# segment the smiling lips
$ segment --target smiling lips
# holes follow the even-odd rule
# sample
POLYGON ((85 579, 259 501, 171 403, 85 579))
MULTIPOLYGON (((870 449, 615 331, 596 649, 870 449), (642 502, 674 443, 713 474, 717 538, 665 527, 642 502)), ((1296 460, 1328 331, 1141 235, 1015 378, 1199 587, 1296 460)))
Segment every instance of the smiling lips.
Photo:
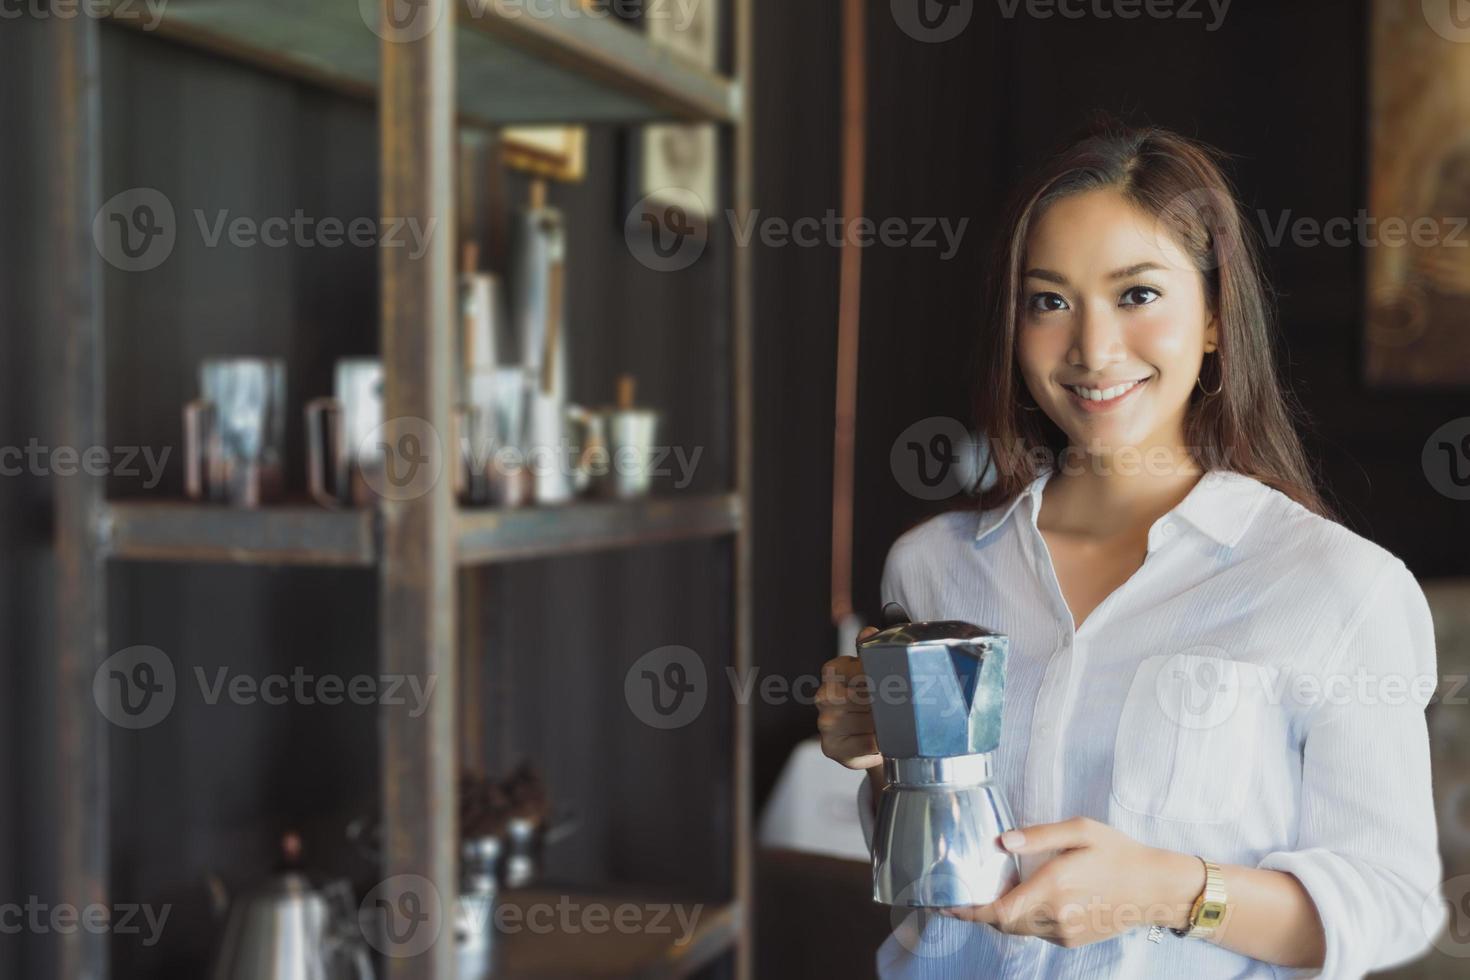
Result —
POLYGON ((1072 396, 1073 402, 1085 410, 1095 412, 1109 409, 1123 402, 1131 393, 1140 388, 1147 382, 1148 377, 1132 381, 1123 382, 1102 388, 1076 385, 1064 385, 1072 396))

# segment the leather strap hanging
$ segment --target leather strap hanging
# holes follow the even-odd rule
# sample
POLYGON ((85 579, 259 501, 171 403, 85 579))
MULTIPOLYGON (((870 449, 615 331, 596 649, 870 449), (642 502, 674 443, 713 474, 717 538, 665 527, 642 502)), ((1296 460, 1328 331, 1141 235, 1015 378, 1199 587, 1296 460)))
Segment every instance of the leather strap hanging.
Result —
MULTIPOLYGON (((832 569, 831 613, 834 623, 840 624, 853 614, 852 585, 854 467, 861 288, 862 249, 849 243, 849 236, 844 234, 840 260, 833 482, 832 569)), ((866 147, 865 0, 844 0, 842 15, 843 102, 842 115, 842 210, 845 232, 860 218, 863 209, 866 147)))

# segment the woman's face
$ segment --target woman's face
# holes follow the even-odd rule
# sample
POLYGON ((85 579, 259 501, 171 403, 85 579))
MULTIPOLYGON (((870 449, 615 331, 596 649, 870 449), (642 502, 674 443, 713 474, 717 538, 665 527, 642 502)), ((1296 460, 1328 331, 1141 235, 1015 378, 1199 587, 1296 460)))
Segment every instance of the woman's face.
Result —
POLYGON ((1164 227, 1112 189, 1073 194, 1054 203, 1032 225, 1023 262, 1017 346, 1020 371, 1036 403, 1067 434, 1070 444, 1094 456, 1110 457, 1126 446, 1146 454, 1155 445, 1182 450, 1185 410, 1206 352, 1216 349, 1219 329, 1207 306, 1202 275, 1164 227))

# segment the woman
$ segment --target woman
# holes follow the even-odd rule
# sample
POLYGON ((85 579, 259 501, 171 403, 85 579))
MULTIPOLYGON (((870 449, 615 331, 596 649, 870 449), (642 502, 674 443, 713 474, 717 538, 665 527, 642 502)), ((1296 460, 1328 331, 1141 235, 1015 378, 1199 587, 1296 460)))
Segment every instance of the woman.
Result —
MULTIPOLYGON (((1256 258, 1214 151, 1165 131, 1148 129, 1095 133, 1064 152, 1019 197, 996 252, 981 371, 979 422, 989 439, 994 480, 975 509, 945 513, 905 533, 888 553, 881 599, 900 602, 915 619, 965 619, 1011 636, 997 777, 1021 830, 1001 843, 1020 857, 1022 881, 991 904, 909 916, 877 954, 884 977, 1355 977, 1423 954, 1444 920, 1424 709, 1437 680, 1432 624, 1424 595, 1400 559, 1330 520, 1315 490, 1272 359, 1269 305, 1256 258)), ((867 824, 882 772, 858 660, 840 657, 825 665, 818 726, 828 756, 870 774, 860 798, 867 824)))

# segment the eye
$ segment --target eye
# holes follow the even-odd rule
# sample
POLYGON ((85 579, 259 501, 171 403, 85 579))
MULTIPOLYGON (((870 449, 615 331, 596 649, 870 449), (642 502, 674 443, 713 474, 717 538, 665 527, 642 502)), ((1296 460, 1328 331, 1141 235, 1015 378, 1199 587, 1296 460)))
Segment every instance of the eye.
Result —
POLYGON ((1028 300, 1027 307, 1031 312, 1040 313, 1052 312, 1068 308, 1063 297, 1054 292, 1039 292, 1032 295, 1028 300))
POLYGON ((1122 296, 1124 306, 1137 306, 1146 305, 1153 302, 1162 295, 1161 291, 1149 286, 1142 285, 1132 287, 1125 291, 1122 296), (1135 302, 1128 302, 1128 297, 1134 297, 1135 302))

